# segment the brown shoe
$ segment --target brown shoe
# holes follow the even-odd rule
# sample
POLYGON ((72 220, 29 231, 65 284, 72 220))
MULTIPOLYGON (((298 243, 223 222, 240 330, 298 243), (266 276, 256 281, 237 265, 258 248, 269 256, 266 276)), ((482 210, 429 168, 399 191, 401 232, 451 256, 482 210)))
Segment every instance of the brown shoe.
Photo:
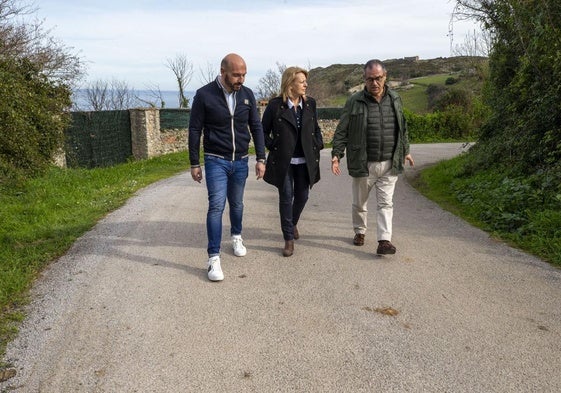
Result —
POLYGON ((282 255, 283 254, 284 257, 289 257, 293 255, 294 247, 294 241, 292 240, 287 240, 286 239, 285 244, 282 255))
POLYGON ((396 252, 396 248, 390 241, 384 240, 380 240, 377 249, 377 254, 383 255, 390 254, 395 254, 396 252))
POLYGON ((357 246, 362 246, 364 245, 364 241, 365 235, 363 234, 358 233, 354 235, 353 244, 357 246))
POLYGON ((299 232, 297 226, 294 226, 294 240, 298 240, 299 238, 299 232))

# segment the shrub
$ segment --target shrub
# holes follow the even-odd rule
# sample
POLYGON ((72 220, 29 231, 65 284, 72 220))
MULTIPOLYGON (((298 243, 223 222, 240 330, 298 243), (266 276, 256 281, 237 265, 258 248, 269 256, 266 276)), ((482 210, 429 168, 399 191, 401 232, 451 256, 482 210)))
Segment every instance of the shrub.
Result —
POLYGON ((411 142, 419 143, 420 142, 429 142, 438 140, 438 115, 431 113, 423 115, 417 114, 406 109, 405 108, 404 112, 408 128, 409 138, 411 142))
POLYGON ((0 132, 0 180, 5 180, 22 174, 27 175, 38 173, 47 167, 51 163, 55 151, 62 146, 63 136, 63 131, 68 123, 69 118, 65 110, 71 105, 70 90, 65 86, 54 83, 41 73, 35 65, 26 59, 14 60, 4 58, 0 60, 0 120, 1 127, 0 132))
POLYGON ((452 85, 458 82, 458 80, 456 78, 452 77, 448 77, 445 81, 445 85, 452 85))
POLYGON ((456 141, 469 141, 477 139, 481 125, 485 120, 488 115, 488 108, 479 101, 474 101, 473 105, 467 108, 462 106, 454 105, 449 105, 445 109, 422 115, 405 110, 405 117, 407 122, 410 141, 417 143, 421 142, 456 141))
POLYGON ((470 91, 463 89, 452 88, 447 90, 437 98, 433 106, 435 110, 443 111, 444 110, 451 106, 458 107, 464 107, 466 111, 470 111, 473 99, 473 95, 470 91))
POLYGON ((439 100, 446 92, 446 87, 441 85, 429 84, 427 87, 426 91, 428 98, 428 108, 432 110, 435 106, 435 105, 439 100))

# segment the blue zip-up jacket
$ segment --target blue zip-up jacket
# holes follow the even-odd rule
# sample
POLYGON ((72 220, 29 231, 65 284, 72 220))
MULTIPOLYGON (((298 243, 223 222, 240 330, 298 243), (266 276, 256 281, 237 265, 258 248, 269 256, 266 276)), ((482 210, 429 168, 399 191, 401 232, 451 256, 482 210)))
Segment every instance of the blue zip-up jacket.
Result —
POLYGON ((239 91, 235 92, 235 113, 231 115, 223 90, 216 80, 197 90, 192 105, 189 124, 189 147, 190 163, 192 167, 200 166, 200 145, 201 133, 203 137, 203 146, 204 154, 214 155, 229 160, 237 160, 247 156, 251 137, 253 138, 257 159, 265 159, 264 135, 259 113, 256 106, 256 101, 252 90, 243 85, 239 91))

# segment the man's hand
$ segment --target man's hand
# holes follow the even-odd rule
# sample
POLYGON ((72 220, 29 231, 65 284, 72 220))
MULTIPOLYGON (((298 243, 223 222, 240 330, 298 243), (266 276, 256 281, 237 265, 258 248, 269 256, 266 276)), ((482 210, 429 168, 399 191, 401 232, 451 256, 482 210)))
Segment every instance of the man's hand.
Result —
POLYGON ((405 156, 405 162, 409 162, 409 164, 411 167, 414 166, 414 161, 411 155, 412 154, 409 154, 405 156))
POLYGON ((341 172, 339 166, 339 161, 338 157, 333 157, 331 163, 331 169, 333 174, 337 176, 341 174, 341 172))
POLYGON ((257 179, 258 180, 264 177, 266 167, 264 162, 257 162, 255 166, 255 171, 257 179))
POLYGON ((201 183, 202 179, 202 171, 201 167, 192 167, 191 170, 191 175, 194 181, 201 183))

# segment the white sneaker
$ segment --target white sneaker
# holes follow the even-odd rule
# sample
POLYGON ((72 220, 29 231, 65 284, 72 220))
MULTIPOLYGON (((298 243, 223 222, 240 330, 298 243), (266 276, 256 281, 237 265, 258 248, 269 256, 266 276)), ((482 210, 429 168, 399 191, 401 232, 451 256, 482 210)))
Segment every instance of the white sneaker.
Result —
POLYGON ((241 257, 246 255, 247 251, 246 247, 243 244, 243 240, 241 236, 242 235, 233 235, 232 238, 232 243, 235 257, 236 256, 241 257))
POLYGON ((221 268, 220 260, 220 256, 214 256, 208 259, 208 279, 211 281, 221 281, 224 279, 224 275, 221 268))

